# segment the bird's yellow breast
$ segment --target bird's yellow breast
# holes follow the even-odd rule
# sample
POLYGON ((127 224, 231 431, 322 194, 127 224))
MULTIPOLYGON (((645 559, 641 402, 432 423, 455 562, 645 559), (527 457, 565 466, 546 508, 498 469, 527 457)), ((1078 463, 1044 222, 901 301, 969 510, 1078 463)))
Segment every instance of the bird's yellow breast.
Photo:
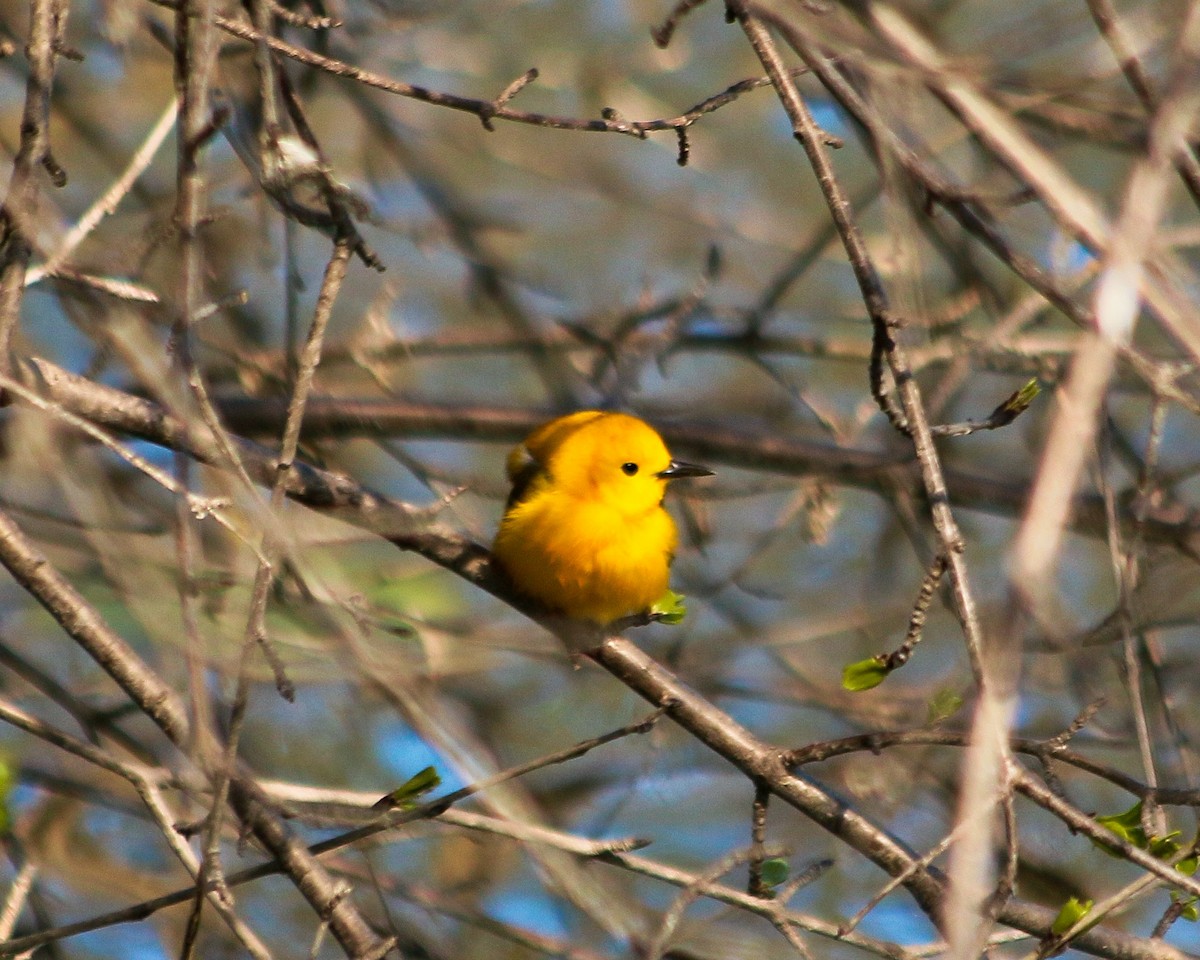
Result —
POLYGON ((602 624, 649 609, 667 590, 670 561, 676 545, 676 529, 670 516, 658 503, 641 513, 630 514, 602 502, 590 502, 546 488, 509 510, 502 522, 492 551, 518 590, 552 611, 602 624))
POLYGON ((660 435, 642 420, 619 412, 581 411, 548 422, 531 433, 506 461, 513 489, 493 547, 495 559, 519 592, 552 612, 601 624, 649 610, 667 592, 669 569, 677 538, 674 522, 661 505, 669 481, 679 476, 708 476, 708 469, 672 459, 660 435))

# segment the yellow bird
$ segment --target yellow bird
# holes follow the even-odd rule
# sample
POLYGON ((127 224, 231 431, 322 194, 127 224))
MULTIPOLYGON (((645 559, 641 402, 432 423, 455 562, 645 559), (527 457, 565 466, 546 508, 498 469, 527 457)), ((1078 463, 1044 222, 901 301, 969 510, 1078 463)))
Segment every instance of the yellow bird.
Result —
POLYGON ((603 625, 627 615, 644 613, 667 592, 669 567, 677 542, 676 526, 662 504, 668 480, 713 475, 708 468, 672 459, 659 433, 640 419, 621 413, 582 411, 553 420, 534 431, 507 458, 507 472, 513 486, 493 547, 493 555, 519 592, 555 613, 603 625))

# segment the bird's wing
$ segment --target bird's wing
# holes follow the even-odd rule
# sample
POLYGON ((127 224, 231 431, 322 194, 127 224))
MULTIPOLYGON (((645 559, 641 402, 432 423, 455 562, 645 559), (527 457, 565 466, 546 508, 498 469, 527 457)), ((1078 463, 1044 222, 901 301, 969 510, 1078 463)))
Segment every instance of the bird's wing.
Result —
POLYGON ((586 410, 555 419, 538 428, 510 453, 506 461, 506 472, 513 486, 505 509, 510 509, 527 498, 537 480, 546 475, 546 468, 554 452, 566 438, 584 425, 606 415, 602 411, 586 410))

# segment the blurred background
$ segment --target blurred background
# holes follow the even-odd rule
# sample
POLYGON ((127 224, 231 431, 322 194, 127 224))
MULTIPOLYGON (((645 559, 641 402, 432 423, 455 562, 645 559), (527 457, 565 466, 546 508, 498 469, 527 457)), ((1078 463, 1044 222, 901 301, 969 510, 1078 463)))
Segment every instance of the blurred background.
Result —
MULTIPOLYGON (((687 127, 687 165, 671 129, 635 136, 494 119, 397 94, 279 55, 286 90, 265 110, 253 44, 220 29, 209 91, 215 128, 201 154, 198 297, 190 350, 230 432, 277 448, 296 354, 305 337, 332 246, 328 233, 284 215, 263 170, 264 114, 279 117, 285 194, 321 208, 287 94, 300 106, 341 200, 382 271, 354 256, 333 309, 300 458, 433 514, 439 527, 490 543, 507 493, 502 458, 534 423, 586 406, 631 410, 661 429, 675 455, 711 465, 716 480, 678 486, 667 502, 684 532, 672 584, 689 602, 684 623, 636 630, 635 642, 756 734, 786 749, 865 732, 966 726, 974 690, 961 629, 939 594, 912 661, 871 692, 842 689, 845 665, 899 646, 936 542, 907 441, 882 416, 867 384, 872 326, 815 177, 770 86, 743 89, 687 127)), ((241 669, 250 693, 239 754, 285 805, 292 828, 318 841, 428 764, 451 789, 628 724, 650 711, 636 695, 502 603, 366 528, 290 503, 276 525, 231 472, 192 464, 187 480, 197 494, 225 499, 216 516, 193 517, 190 572, 180 563, 177 499, 164 485, 60 416, 19 402, 2 411, 1 504, 104 618, 192 704, 200 694, 224 730, 241 669), (287 703, 262 652, 242 656, 260 541, 272 529, 284 546, 265 609, 269 645, 296 692, 287 703), (185 572, 194 586, 192 642, 180 598, 185 572)), ((924 75, 846 6, 778 1, 764 6, 832 58, 884 126, 951 184, 1026 266, 1015 269, 867 135, 812 75, 796 81, 818 124, 842 143, 832 160, 892 304, 933 422, 981 419, 1033 377, 1043 391, 1012 425, 938 442, 986 632, 1007 614, 1009 550, 1081 326, 1029 283, 1033 269, 1086 315, 1099 260, 930 90, 924 75)), ((1144 783, 1194 789, 1200 586, 1192 537, 1200 453, 1193 359, 1148 316, 1112 380, 1054 583, 1057 623, 1024 636, 1016 734, 1050 738, 1099 697, 1105 701, 1072 746, 1144 783)), ((170 330, 181 309, 172 11, 149 2, 60 3, 68 52, 56 62, 48 135, 65 187, 40 174, 32 259, 13 350, 173 409, 182 387, 170 330), (73 227, 132 170, 105 217, 63 253, 73 227)), ((671 7, 641 0, 332 2, 329 29, 271 19, 282 42, 426 90, 489 101, 533 66, 539 73, 507 106, 572 121, 671 120, 763 71, 742 31, 712 2, 684 16, 665 50, 650 38, 671 7)), ((679 888, 464 824, 419 823, 326 858, 371 921, 400 935, 406 957, 643 957, 679 888)), ((1123 74, 1096 3, 962 0, 900 7, 947 60, 1112 217, 1154 114, 1123 74)), ((647 858, 700 876, 730 856, 725 882, 745 890, 753 787, 729 765, 666 722, 485 793, 463 808, 594 839, 645 837, 647 858)), ((187 886, 187 877, 128 783, 31 735, 0 727, 7 778, 5 890, 33 864, 14 932, 53 927, 187 886)), ((125 758, 140 744, 177 822, 203 819, 209 800, 109 679, 13 579, 0 577, 0 692, 6 702, 125 758)), ((920 853, 952 827, 963 750, 915 745, 809 765, 804 771, 920 853)), ((1099 898, 1138 875, 1032 805, 1019 802, 1021 898, 1057 909, 1071 895, 1099 898)), ((776 803, 766 837, 786 849, 792 875, 832 860, 788 905, 835 928, 864 906, 888 878, 833 836, 776 803)), ((670 956, 736 958, 793 950, 765 920, 699 899, 660 945, 670 956)), ((238 910, 277 957, 342 954, 289 883, 276 877, 237 888, 238 910)), ((178 956, 187 907, 60 942, 39 956, 145 958, 178 956)), ((1130 1, 1111 11, 1155 98, 1166 85, 1186 4, 1130 1)), ((0 3, 0 150, 15 158, 26 94, 29 4, 0 3)), ((1177 176, 1151 254, 1196 296, 1197 199, 1177 176)), ((904 891, 889 894, 860 924, 864 936, 936 953, 939 934, 904 891)), ((1085 812, 1118 813, 1136 799, 1098 776, 1055 765, 1065 795, 1085 812)), ((1110 922, 1145 937, 1170 901, 1160 889, 1110 922)), ((207 912, 199 956, 245 956, 244 948, 207 912)), ((171 450, 119 435, 123 450, 175 476, 171 450)), ((229 825, 223 848, 228 872, 262 859, 229 825)), ((865 949, 803 933, 815 956, 859 956, 865 949)), ((1165 825, 1190 839, 1197 827, 1188 807, 1169 807, 1165 825)), ((1195 925, 1180 920, 1167 942, 1195 949, 1195 925)), ((221 15, 248 25, 248 11, 231 5, 221 15)))

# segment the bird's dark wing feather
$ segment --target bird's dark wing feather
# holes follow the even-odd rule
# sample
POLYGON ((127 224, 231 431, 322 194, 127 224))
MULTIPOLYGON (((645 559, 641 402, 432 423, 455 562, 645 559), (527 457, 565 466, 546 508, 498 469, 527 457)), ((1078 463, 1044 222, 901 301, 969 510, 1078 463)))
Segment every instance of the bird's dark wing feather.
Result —
POLYGON ((530 459, 511 475, 512 487, 506 505, 506 512, 510 510, 515 506, 525 501, 532 492, 536 481, 545 475, 542 465, 535 460, 530 459))

